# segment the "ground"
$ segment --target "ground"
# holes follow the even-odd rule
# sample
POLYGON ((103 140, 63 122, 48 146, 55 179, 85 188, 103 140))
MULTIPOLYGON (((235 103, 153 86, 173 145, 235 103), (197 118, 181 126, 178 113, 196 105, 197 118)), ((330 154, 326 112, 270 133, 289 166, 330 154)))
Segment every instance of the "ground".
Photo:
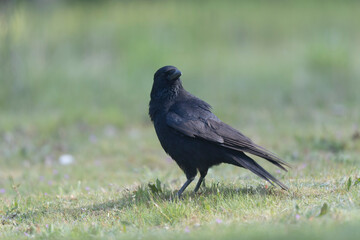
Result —
POLYGON ((360 96, 358 92, 360 88, 360 39, 358 3, 354 1, 334 2, 306 1, 287 3, 242 1, 223 4, 211 1, 206 4, 189 2, 109 2, 104 3, 32 5, 0 5, 0 63, 0 217, 0 239, 40 238, 47 239, 119 239, 123 238, 146 239, 231 239, 235 238, 270 239, 359 239, 360 207, 360 96), (186 89, 210 103, 219 118, 238 129, 258 143, 276 153, 294 167, 286 173, 260 159, 255 159, 290 188, 288 192, 272 186, 245 170, 227 165, 212 168, 198 194, 192 192, 195 184, 189 185, 181 201, 174 196, 186 178, 179 168, 162 150, 147 114, 153 74, 160 66, 174 64, 183 72, 182 81, 186 89))

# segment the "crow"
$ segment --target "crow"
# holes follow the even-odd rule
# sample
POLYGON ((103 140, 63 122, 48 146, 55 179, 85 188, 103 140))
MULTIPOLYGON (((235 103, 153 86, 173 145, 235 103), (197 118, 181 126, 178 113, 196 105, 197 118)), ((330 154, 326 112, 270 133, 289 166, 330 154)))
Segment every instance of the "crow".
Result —
POLYGON ((288 190, 288 187, 274 177, 244 152, 252 154, 265 159, 283 170, 287 171, 286 167, 291 166, 278 157, 264 148, 256 144, 249 138, 230 126, 223 122, 215 115, 211 111, 211 105, 193 95, 185 90, 180 79, 181 73, 175 66, 164 66, 156 71, 150 96, 149 109, 149 114, 159 140, 165 152, 171 156, 186 175, 187 180, 177 193, 179 198, 183 192, 194 179, 199 171, 200 177, 194 190, 196 192, 198 191, 202 182, 207 174, 209 168, 220 163, 226 163, 247 169, 272 184, 277 183, 283 190, 288 190))

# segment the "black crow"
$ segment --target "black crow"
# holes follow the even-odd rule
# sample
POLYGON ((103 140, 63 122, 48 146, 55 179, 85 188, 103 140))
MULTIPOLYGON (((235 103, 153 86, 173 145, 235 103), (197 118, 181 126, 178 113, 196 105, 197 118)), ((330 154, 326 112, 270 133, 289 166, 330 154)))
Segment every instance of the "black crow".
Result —
POLYGON ((216 116, 211 111, 211 106, 205 102, 186 91, 183 87, 180 79, 181 73, 175 66, 164 66, 155 72, 149 107, 149 114, 154 126, 159 140, 163 148, 176 162, 186 175, 187 180, 178 192, 179 197, 190 183, 192 182, 199 171, 200 177, 194 191, 198 190, 207 173, 209 168, 220 163, 226 163, 245 168, 274 185, 274 182, 286 191, 288 188, 264 169, 256 162, 244 153, 245 152, 264 158, 283 170, 287 171, 284 166, 290 167, 290 165, 262 147, 256 144, 250 139, 232 127, 224 123, 216 116))

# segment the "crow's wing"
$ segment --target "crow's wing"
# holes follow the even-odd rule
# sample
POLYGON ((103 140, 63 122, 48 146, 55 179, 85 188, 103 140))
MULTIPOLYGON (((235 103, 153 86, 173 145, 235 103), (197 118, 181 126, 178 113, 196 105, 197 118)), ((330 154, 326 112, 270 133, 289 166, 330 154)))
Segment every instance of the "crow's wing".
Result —
POLYGON ((200 138, 220 144, 224 143, 224 139, 220 136, 214 131, 210 130, 212 129, 210 125, 209 124, 211 123, 210 119, 204 119, 200 118, 196 119, 187 119, 182 117, 176 113, 174 112, 169 112, 167 115, 167 120, 166 118, 167 125, 173 128, 179 132, 187 136, 192 137, 196 137, 200 138))
POLYGON ((233 150, 247 152, 265 159, 282 169, 287 171, 282 165, 289 167, 291 166, 272 153, 258 145, 252 142, 249 138, 230 126, 222 122, 209 110, 195 105, 181 104, 173 108, 171 108, 167 115, 166 121, 167 125, 184 135, 195 138, 200 138, 233 150))

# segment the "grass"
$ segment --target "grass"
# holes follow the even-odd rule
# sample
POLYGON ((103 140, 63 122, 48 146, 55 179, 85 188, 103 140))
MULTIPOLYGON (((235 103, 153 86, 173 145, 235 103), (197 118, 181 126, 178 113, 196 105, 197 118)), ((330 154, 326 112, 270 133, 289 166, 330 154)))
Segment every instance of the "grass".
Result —
POLYGON ((36 238, 41 239, 136 239, 219 239, 247 238, 256 239, 359 239, 360 185, 359 93, 360 33, 357 24, 360 20, 356 10, 360 5, 354 1, 327 1, 276 2, 231 1, 220 4, 214 1, 205 3, 162 1, 110 2, 98 4, 66 4, 59 2, 43 5, 20 3, 0 4, 0 239, 36 238), (183 83, 188 90, 212 104, 215 113, 226 122, 239 129, 258 143, 275 152, 294 166, 287 174, 258 159, 269 171, 291 188, 289 192, 274 188, 247 171, 224 165, 212 168, 199 194, 192 193, 192 184, 181 201, 173 197, 185 180, 183 173, 161 149, 147 114, 147 108, 153 73, 157 68, 172 63, 183 72, 183 83), (60 164, 59 157, 65 154, 73 155, 74 163, 67 165, 60 164))

